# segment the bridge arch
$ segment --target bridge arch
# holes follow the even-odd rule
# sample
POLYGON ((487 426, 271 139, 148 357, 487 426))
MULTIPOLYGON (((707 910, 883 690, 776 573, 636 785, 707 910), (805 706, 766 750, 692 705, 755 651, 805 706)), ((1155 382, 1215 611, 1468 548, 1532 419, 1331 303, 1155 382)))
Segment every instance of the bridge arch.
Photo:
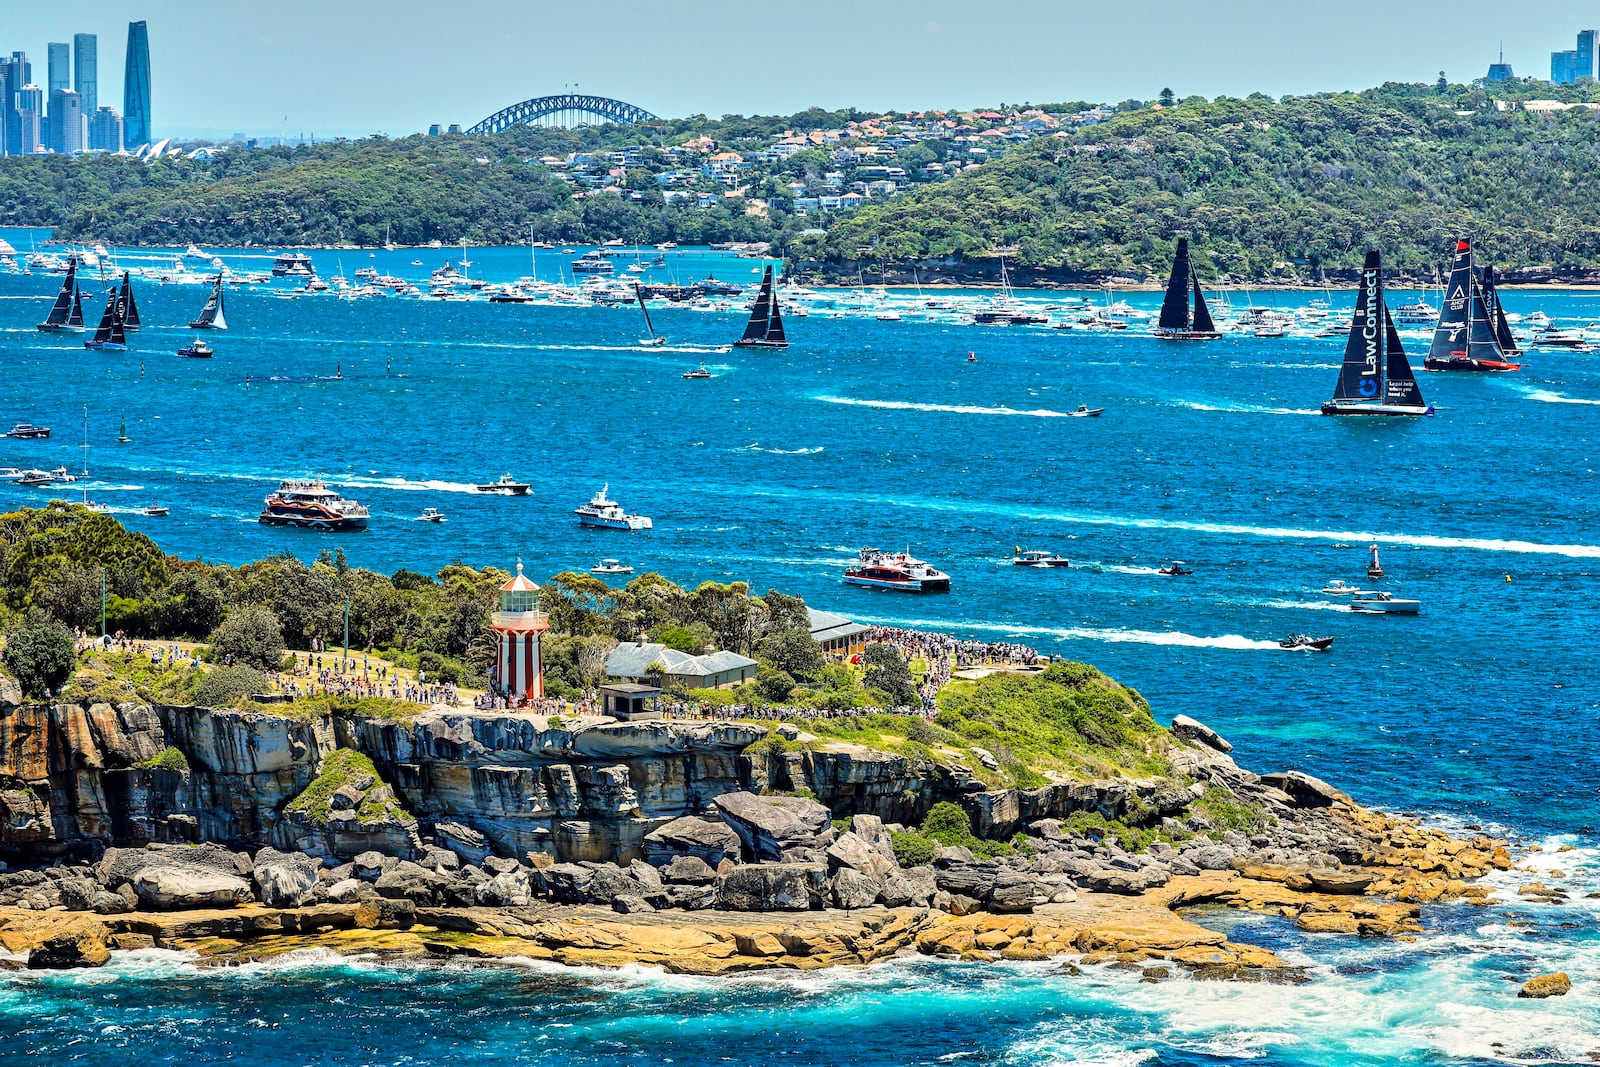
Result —
POLYGON ((549 124, 569 127, 591 124, 588 120, 632 124, 655 120, 656 116, 639 107, 616 99, 575 93, 565 93, 525 100, 496 112, 469 129, 469 134, 494 134, 518 125, 534 124, 546 119, 556 119, 549 124))

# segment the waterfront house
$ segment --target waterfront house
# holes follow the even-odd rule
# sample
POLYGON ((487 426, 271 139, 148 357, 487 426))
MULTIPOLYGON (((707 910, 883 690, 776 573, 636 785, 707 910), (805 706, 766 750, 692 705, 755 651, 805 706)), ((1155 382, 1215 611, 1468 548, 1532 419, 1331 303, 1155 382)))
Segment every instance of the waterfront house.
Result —
POLYGON ((810 632, 821 647, 825 656, 831 659, 847 659, 864 651, 870 627, 835 614, 807 607, 810 632))
POLYGON ((625 642, 618 645, 606 660, 605 668, 608 678, 631 682, 650 680, 669 688, 729 688, 754 679, 757 667, 756 660, 728 651, 719 651, 696 656, 656 643, 625 642), (653 673, 649 668, 657 665, 664 669, 653 673))

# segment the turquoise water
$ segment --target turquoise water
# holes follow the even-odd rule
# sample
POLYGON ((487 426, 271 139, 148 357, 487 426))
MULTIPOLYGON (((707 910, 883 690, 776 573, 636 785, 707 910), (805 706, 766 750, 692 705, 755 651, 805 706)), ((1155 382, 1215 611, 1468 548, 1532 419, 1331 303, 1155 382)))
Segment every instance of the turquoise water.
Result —
MULTIPOLYGON (((358 566, 431 570, 456 559, 507 566, 520 556, 536 578, 612 555, 685 584, 739 578, 856 618, 1019 640, 1097 664, 1145 694, 1162 717, 1189 712, 1227 734, 1247 767, 1296 766, 1336 782, 1367 803, 1581 846, 1561 859, 1591 864, 1600 820, 1600 761, 1591 742, 1600 710, 1597 465, 1600 461, 1600 356, 1538 351, 1515 376, 1422 378, 1439 417, 1377 424, 1315 416, 1332 387, 1341 341, 1229 338, 1201 346, 1165 346, 1147 338, 812 315, 791 319, 789 351, 706 355, 712 381, 682 381, 706 348, 738 336, 742 314, 656 309, 667 350, 640 350, 637 310, 388 300, 280 299, 258 289, 229 293, 228 322, 210 362, 175 357, 205 293, 194 286, 141 287, 142 330, 126 355, 99 355, 33 330, 60 279, 0 275, 1 418, 53 425, 49 442, 0 441, 0 465, 79 467, 83 405, 90 405, 89 492, 172 552, 228 562, 340 546, 358 566), (280 477, 321 475, 373 508, 371 531, 342 537, 260 527, 258 502, 280 477), (953 574, 952 593, 923 599, 841 586, 843 565, 862 544, 909 547, 953 574), (1317 593, 1329 579, 1359 580, 1369 540, 1382 541, 1389 588, 1423 598, 1419 618, 1354 617, 1317 593), (570 512, 605 482, 623 504, 655 518, 649 534, 580 530, 570 512), (1009 566, 1015 545, 1070 555, 1071 570, 1038 572, 1009 566), (508 472, 535 485, 528 499, 479 497, 470 487, 508 472), (1275 639, 1302 630, 1336 637, 1331 655, 1282 653, 1275 639), (1179 581, 1152 572, 1175 557, 1198 573, 1179 581), (1060 418, 1081 403, 1108 409, 1100 420, 1060 418), (442 527, 411 521, 430 504, 449 514, 442 527), (136 514, 151 499, 173 507, 165 520, 136 514)), ((2 1026, 39 1025, 19 1048, 60 1051, 66 1033, 127 1025, 93 1048, 142 1050, 189 1015, 253 1048, 258 1024, 353 1044, 338 1061, 304 1050, 261 1062, 430 1062, 437 1004, 388 1027, 395 1004, 426 997, 473 1005, 474 1055, 625 1063, 647 1046, 675 1062, 1117 1062, 1204 1063, 1242 1053, 1281 1063, 1435 1062, 1492 1055, 1482 1017, 1536 1050, 1538 1020, 1569 1020, 1550 1037, 1556 1058, 1585 1055, 1600 1018, 1593 992, 1541 1007, 1506 999, 1519 952, 1593 974, 1595 911, 1517 904, 1540 915, 1537 930, 1507 926, 1502 910, 1444 909, 1421 949, 1275 934, 1317 967, 1318 981, 1293 989, 1174 982, 1153 988, 1114 971, 1072 981, 1025 969, 897 965, 854 976, 727 985, 648 977, 363 969, 360 987, 329 963, 199 976, 158 955, 121 964, 119 978, 14 979, 2 1026), (370 1020, 330 1036, 319 1012, 370 1020)), ((420 280, 453 252, 312 253, 324 275, 367 265, 420 280)), ((1505 305, 1580 326, 1600 319, 1600 294, 1508 291, 1505 305)), ((753 280, 750 260, 676 255, 650 278, 753 280)), ((527 249, 470 250, 474 272, 500 281, 528 272, 527 249)), ((38 503, 46 494, 6 484, 0 504, 38 503)), ((1257 294, 1255 303, 1297 307, 1307 295, 1257 294)), ((541 274, 554 279, 563 257, 541 253, 541 274)))

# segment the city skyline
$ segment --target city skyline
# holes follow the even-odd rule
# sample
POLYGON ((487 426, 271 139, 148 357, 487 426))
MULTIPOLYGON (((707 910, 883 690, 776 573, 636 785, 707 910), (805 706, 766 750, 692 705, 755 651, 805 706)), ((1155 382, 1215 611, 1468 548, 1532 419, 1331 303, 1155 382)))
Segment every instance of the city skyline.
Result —
POLYGON ((293 0, 265 9, 177 0, 87 0, 71 9, 34 7, 8 13, 0 52, 25 51, 42 61, 47 45, 86 32, 100 37, 103 80, 125 70, 124 40, 130 20, 146 20, 152 31, 150 63, 162 102, 155 133, 165 136, 409 134, 436 123, 469 126, 507 104, 572 88, 625 100, 663 116, 790 113, 812 106, 874 110, 1154 98, 1167 85, 1181 95, 1287 94, 1362 88, 1388 81, 1431 81, 1442 68, 1456 82, 1480 77, 1504 46, 1506 61, 1523 77, 1547 74, 1551 52, 1595 19, 1570 1, 1529 0, 1512 21, 1485 0, 1404 6, 1357 0, 1334 23, 1263 0, 1239 0, 1223 20, 1214 10, 1163 0, 1125 11, 1077 2, 1013 4, 1002 17, 947 0, 924 2, 915 13, 825 5, 802 23, 747 19, 740 4, 701 4, 692 20, 665 8, 625 0, 602 22, 580 9, 536 9, 508 2, 468 2, 468 15, 411 0, 333 6, 293 0), (432 56, 437 78, 420 85, 405 57, 432 56), (719 75, 702 77, 708 60, 719 75))

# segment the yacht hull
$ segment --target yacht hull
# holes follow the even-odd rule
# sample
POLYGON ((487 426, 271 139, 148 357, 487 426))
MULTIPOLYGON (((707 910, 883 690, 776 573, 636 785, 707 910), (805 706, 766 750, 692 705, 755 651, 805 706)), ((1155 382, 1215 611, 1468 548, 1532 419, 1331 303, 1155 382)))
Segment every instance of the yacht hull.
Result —
POLYGON ((843 579, 844 583, 869 588, 874 588, 913 593, 942 592, 950 592, 950 581, 948 577, 933 579, 910 579, 899 581, 852 576, 847 574, 843 579))
POLYGON ((1330 416, 1337 415, 1430 416, 1434 414, 1432 406, 1422 409, 1412 406, 1389 405, 1380 403, 1357 403, 1334 401, 1328 401, 1321 406, 1321 414, 1330 416))

